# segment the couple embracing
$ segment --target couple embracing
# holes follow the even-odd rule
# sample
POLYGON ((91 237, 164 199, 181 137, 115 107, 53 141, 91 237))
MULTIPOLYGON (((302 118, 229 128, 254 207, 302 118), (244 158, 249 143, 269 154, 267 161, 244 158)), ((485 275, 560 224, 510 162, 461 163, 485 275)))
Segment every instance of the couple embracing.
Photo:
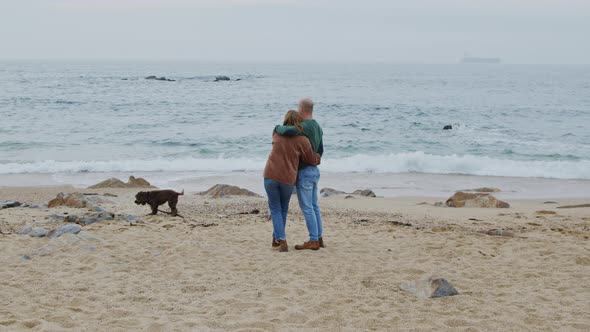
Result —
POLYGON ((300 245, 295 246, 296 251, 305 249, 316 250, 324 246, 322 236, 322 221, 318 201, 318 182, 320 177, 319 166, 323 152, 322 129, 313 118, 313 101, 309 99, 303 99, 299 102, 298 111, 291 110, 287 112, 282 126, 277 126, 273 133, 272 149, 264 171, 264 184, 267 195, 273 226, 272 247, 282 252, 289 251, 286 239, 286 224, 289 204, 294 188, 296 188, 299 205, 304 216, 309 235, 309 240, 300 245))

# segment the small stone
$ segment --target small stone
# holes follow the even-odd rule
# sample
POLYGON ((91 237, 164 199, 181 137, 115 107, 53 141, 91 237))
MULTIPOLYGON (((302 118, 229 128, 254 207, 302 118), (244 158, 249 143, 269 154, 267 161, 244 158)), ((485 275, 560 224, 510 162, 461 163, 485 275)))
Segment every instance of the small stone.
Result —
POLYGON ((30 205, 29 208, 36 209, 47 209, 48 207, 49 206, 45 205, 33 204, 35 205, 30 205))
POLYGON ((17 201, 3 201, 5 202, 0 202, 0 209, 4 209, 9 208, 18 207, 22 205, 23 204, 17 201))
POLYGON ((34 227, 27 233, 32 237, 46 237, 49 232, 49 230, 45 228, 39 227, 34 227))
POLYGON ((82 229, 81 225, 75 224, 65 224, 49 232, 47 236, 50 238, 56 238, 68 233, 72 234, 76 234, 80 232, 82 229))
POLYGON ((352 195, 348 195, 344 198, 347 199, 354 199, 356 198, 352 195))
POLYGON ((443 130, 451 130, 453 129, 452 125, 445 125, 443 128, 443 130))
POLYGON ((447 280, 443 278, 433 277, 429 277, 416 280, 400 286, 401 289, 405 291, 414 293, 417 297, 422 299, 433 298, 445 297, 457 295, 459 294, 457 290, 447 280))
POLYGON ((24 226, 24 228, 18 231, 17 230, 17 234, 21 235, 25 235, 29 234, 32 229, 32 226, 27 224, 27 225, 24 226))
POLYGON ((222 81, 229 81, 231 80, 230 77, 226 76, 216 76, 215 78, 215 82, 222 81))
POLYGON ((80 222, 80 218, 76 215, 69 215, 64 218, 64 222, 69 223, 78 223, 80 222))

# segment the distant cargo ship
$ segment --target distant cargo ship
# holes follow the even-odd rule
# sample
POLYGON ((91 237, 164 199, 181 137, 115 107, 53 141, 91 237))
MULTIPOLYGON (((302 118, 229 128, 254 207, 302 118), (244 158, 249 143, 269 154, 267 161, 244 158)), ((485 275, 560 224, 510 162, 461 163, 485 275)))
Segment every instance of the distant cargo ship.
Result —
POLYGON ((497 58, 493 58, 475 57, 466 56, 462 58, 461 63, 480 63, 495 64, 499 64, 500 62, 500 58, 496 57, 497 58))

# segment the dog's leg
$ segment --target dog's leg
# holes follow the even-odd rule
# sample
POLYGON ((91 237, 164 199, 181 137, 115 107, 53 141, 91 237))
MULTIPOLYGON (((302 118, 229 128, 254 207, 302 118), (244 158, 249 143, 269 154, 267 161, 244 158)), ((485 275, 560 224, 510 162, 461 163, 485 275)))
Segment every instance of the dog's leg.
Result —
POLYGON ((151 206, 150 204, 152 211, 151 215, 152 213, 152 215, 156 215, 158 211, 158 205, 154 204, 152 204, 151 206))
POLYGON ((168 202, 168 204, 171 210, 171 215, 173 216, 177 216, 178 214, 177 208, 176 207, 178 199, 178 196, 174 196, 176 197, 170 199, 168 202))

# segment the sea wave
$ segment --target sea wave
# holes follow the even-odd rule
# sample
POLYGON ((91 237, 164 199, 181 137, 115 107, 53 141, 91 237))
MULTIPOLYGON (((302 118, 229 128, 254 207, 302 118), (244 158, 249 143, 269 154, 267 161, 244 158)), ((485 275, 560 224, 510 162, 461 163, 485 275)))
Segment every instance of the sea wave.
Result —
MULTIPOLYGON (((434 155, 421 152, 404 153, 381 155, 357 155, 340 158, 335 158, 326 157, 321 167, 323 171, 348 173, 352 172, 367 173, 404 173, 408 172, 442 174, 463 174, 487 176, 534 177, 568 179, 590 179, 590 160, 554 160, 546 161, 534 160, 530 161, 498 159, 483 156, 465 155, 434 155)), ((0 174, 45 173, 115 172, 168 172, 189 171, 216 172, 261 171, 266 163, 264 158, 219 158, 193 158, 171 159, 98 161, 59 161, 49 160, 34 162, 16 163, 12 162, 0 163, 0 174)))

